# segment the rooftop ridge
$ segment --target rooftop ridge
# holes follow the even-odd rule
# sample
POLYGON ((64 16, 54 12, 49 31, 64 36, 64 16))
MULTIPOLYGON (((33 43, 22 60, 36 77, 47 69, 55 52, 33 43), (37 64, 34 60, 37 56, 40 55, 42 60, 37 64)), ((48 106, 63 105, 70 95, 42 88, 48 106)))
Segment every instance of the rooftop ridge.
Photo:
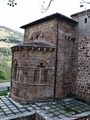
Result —
POLYGON ((66 16, 60 13, 55 13, 50 15, 49 15, 43 18, 41 18, 37 20, 22 26, 19 28, 23 28, 24 29, 31 26, 36 25, 45 21, 46 21, 56 18, 61 19, 68 22, 73 24, 77 24, 78 22, 74 20, 73 19, 66 16))

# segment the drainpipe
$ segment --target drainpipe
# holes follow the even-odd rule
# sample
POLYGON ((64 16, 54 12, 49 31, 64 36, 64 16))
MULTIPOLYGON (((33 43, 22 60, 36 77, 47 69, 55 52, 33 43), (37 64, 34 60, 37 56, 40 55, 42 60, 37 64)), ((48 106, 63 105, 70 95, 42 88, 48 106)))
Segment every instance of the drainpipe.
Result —
POLYGON ((12 60, 11 71, 11 75, 10 88, 10 96, 12 92, 12 71, 13 67, 12 69, 13 64, 14 52, 13 48, 11 48, 12 54, 12 60))
POLYGON ((54 84, 54 92, 53 101, 55 101, 55 97, 56 89, 56 84, 57 72, 57 63, 58 51, 58 17, 57 19, 56 32, 56 47, 55 60, 55 71, 54 84))

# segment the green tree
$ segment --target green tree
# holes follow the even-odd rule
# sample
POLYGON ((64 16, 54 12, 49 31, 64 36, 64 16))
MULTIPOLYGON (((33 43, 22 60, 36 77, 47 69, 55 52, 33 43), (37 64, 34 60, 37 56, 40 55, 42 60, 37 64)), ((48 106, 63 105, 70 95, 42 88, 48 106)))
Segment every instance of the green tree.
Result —
POLYGON ((11 62, 9 63, 7 61, 4 61, 4 60, 0 61, 0 71, 3 71, 0 73, 1 74, 1 77, 0 78, 3 78, 4 80, 10 80, 10 76, 11 76, 11 62), (3 74, 2 73, 3 73, 3 74), (2 76, 3 75, 3 76, 2 76))
POLYGON ((5 80, 9 78, 8 77, 5 71, 1 69, 0 70, 0 79, 1 79, 5 80))

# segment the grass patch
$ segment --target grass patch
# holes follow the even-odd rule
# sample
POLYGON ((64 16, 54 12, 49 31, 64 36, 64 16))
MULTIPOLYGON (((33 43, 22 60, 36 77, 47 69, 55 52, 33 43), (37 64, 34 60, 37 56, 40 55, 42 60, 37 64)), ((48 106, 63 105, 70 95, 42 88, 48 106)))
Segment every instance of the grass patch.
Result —
POLYGON ((64 106, 63 111, 64 109, 67 113, 74 112, 75 114, 79 114, 80 113, 76 110, 74 110, 70 107, 68 107, 64 105, 63 108, 64 106))
POLYGON ((73 110, 69 107, 64 106, 63 110, 65 110, 67 112, 73 112, 73 110))
POLYGON ((7 90, 3 91, 0 91, 0 96, 6 96, 10 91, 11 90, 7 90))

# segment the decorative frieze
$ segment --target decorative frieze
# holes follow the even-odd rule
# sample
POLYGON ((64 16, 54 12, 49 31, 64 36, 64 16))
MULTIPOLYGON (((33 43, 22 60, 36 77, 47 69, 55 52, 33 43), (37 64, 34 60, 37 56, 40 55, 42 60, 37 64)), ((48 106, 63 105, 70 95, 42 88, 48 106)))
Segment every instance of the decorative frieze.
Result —
POLYGON ((51 51, 55 49, 56 48, 45 48, 43 47, 39 48, 41 47, 37 47, 27 46, 28 47, 24 46, 19 47, 21 46, 18 47, 16 46, 12 48, 12 52, 15 51, 31 51, 29 50, 34 51, 34 50, 41 51, 45 51, 43 52, 47 51, 51 51))

